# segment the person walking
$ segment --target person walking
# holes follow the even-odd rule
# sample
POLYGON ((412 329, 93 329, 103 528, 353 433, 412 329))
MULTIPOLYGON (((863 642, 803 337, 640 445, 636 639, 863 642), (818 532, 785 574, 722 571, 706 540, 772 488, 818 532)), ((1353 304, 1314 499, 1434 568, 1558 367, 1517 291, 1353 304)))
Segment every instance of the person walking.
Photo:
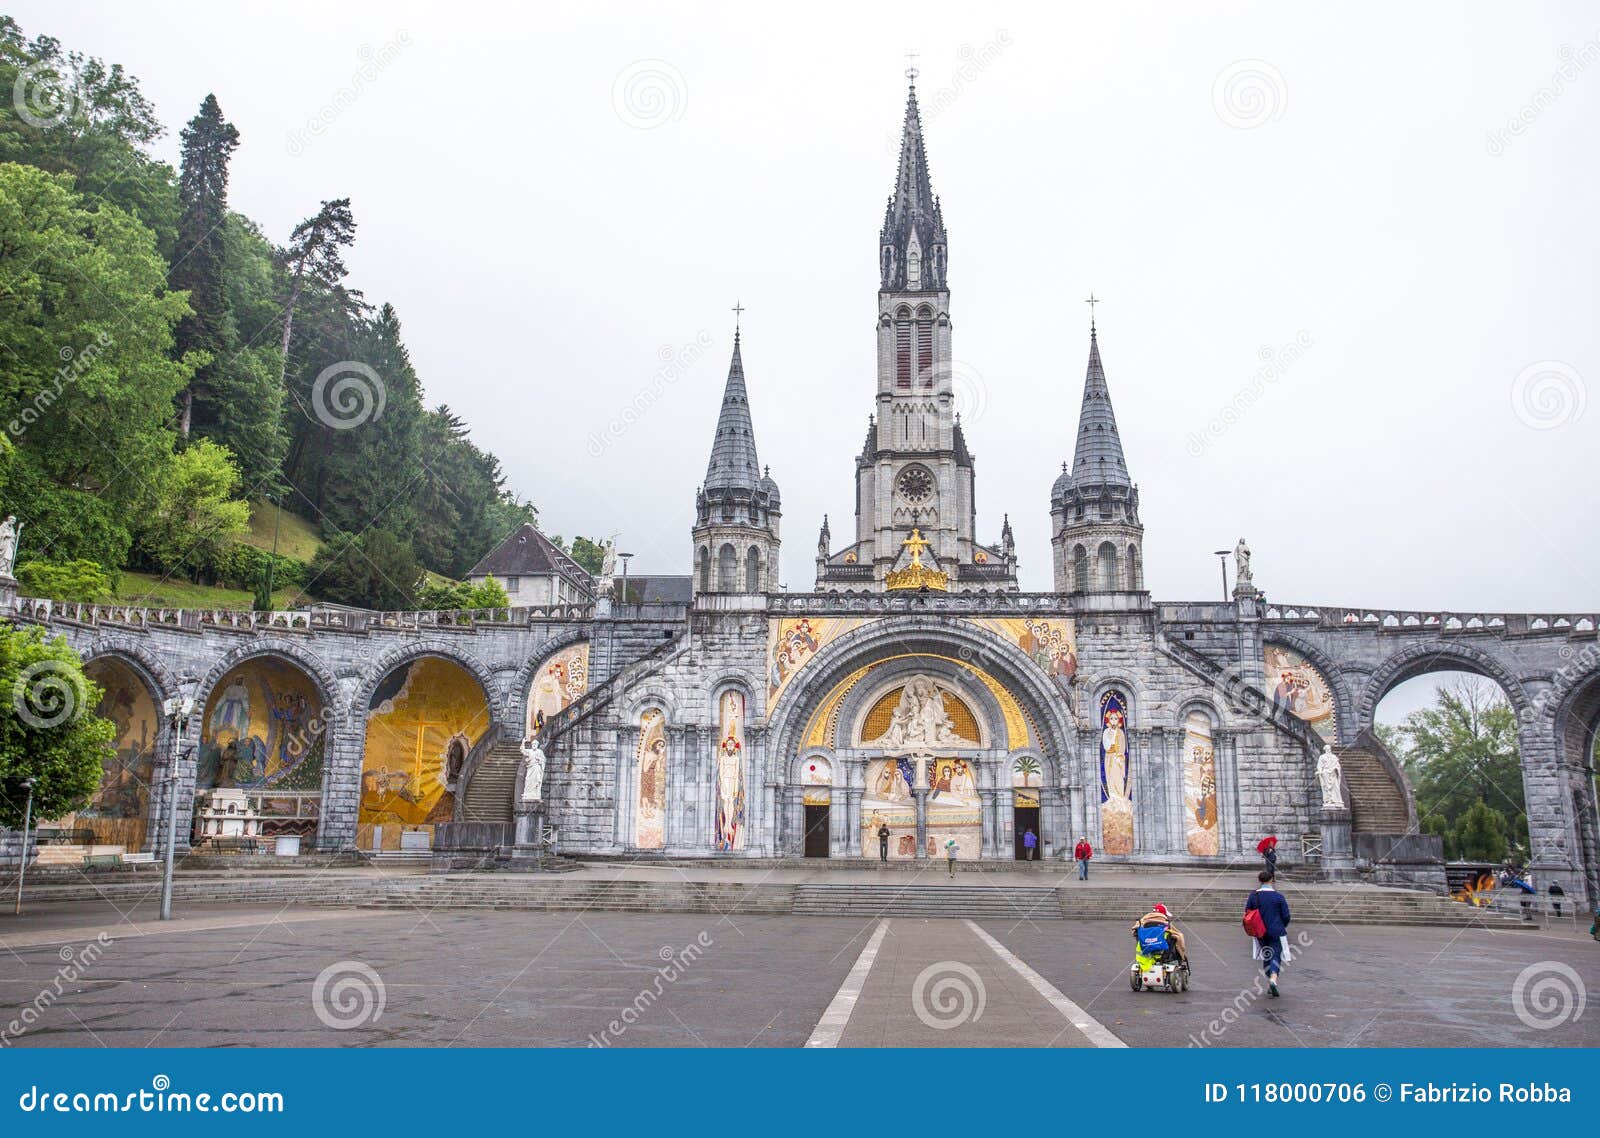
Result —
POLYGON ((954 867, 956 863, 959 847, 955 840, 952 838, 947 840, 944 847, 947 859, 947 866, 949 875, 953 880, 954 874, 954 867))
POLYGON ((1079 880, 1087 880, 1089 875, 1089 862, 1093 855, 1092 847, 1084 836, 1080 838, 1074 849, 1074 857, 1077 862, 1079 871, 1078 876, 1079 880))
POLYGON ((1276 873, 1278 839, 1275 835, 1266 837, 1259 842, 1257 848, 1264 861, 1264 870, 1275 877, 1276 873))
POLYGON ((891 832, 886 823, 881 823, 877 833, 880 850, 880 861, 884 863, 888 862, 889 845, 891 832))
POLYGON ((1029 827, 1023 836, 1023 843, 1025 851, 1025 859, 1031 861, 1035 860, 1038 841, 1037 834, 1029 827))
POLYGON ((1258 875, 1258 887, 1249 896, 1245 905, 1244 925, 1254 941, 1253 958, 1260 960, 1268 982, 1270 997, 1280 996, 1279 981, 1283 965, 1290 961, 1287 932, 1291 917, 1287 900, 1274 887, 1274 874, 1264 869, 1258 875))

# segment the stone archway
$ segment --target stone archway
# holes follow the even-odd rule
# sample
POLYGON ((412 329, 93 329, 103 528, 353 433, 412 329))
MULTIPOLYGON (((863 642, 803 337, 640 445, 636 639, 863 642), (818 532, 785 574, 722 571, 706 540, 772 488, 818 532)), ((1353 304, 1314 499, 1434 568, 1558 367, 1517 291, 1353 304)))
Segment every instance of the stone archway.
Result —
POLYGON ((119 846, 129 853, 149 849, 158 785, 158 767, 164 772, 170 757, 169 733, 161 712, 162 692, 144 661, 120 650, 103 648, 85 656, 84 675, 103 692, 95 713, 117 725, 113 751, 106 756, 100 784, 89 802, 57 823, 64 828, 91 831, 96 846, 119 846))

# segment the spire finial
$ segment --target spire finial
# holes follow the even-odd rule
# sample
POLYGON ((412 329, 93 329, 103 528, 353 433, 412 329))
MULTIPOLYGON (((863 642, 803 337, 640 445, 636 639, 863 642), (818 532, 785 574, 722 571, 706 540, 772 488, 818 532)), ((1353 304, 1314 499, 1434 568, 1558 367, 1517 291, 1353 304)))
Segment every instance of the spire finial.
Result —
POLYGON ((905 73, 910 85, 914 87, 915 81, 920 73, 914 62, 918 57, 919 53, 915 52, 907 52, 906 57, 908 62, 908 66, 905 73))
POLYGON ((746 310, 740 301, 736 299, 736 303, 731 310, 736 316, 736 337, 739 335, 742 312, 746 310))
POLYGON ((1095 315, 1094 310, 1096 305, 1101 302, 1092 292, 1085 302, 1091 307, 1091 334, 1093 337, 1096 333, 1095 315))

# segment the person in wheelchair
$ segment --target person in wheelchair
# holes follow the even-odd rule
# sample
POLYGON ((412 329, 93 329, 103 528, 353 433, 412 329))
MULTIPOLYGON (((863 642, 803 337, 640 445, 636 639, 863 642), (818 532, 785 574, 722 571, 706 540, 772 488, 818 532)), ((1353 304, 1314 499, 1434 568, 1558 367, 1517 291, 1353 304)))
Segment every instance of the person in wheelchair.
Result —
POLYGON ((1171 951, 1176 953, 1177 959, 1187 964, 1187 957, 1183 934, 1172 926, 1172 919, 1165 905, 1158 903, 1131 928, 1136 938, 1143 942, 1139 935, 1142 928, 1160 927, 1165 933, 1165 937, 1171 951))

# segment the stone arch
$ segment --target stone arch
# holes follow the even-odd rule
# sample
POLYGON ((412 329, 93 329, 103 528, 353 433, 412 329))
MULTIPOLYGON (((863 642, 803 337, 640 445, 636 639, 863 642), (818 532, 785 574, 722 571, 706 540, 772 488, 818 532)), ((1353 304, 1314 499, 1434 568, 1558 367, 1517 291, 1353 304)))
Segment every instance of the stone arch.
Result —
POLYGON ((711 591, 711 561, 709 547, 702 544, 698 549, 697 556, 698 592, 707 593, 711 591))
POLYGON ((1096 558, 1096 570, 1099 589, 1106 591, 1115 591, 1121 588, 1117 551, 1115 545, 1107 539, 1099 545, 1096 558))
MULTIPOLYGON (((491 715, 491 725, 515 723, 507 714, 516 697, 505 692, 493 673, 476 658, 461 652, 452 644, 439 640, 422 640, 408 642, 386 650, 375 657, 363 668, 360 684, 351 706, 351 714, 365 716, 373 695, 385 679, 398 667, 425 657, 436 657, 459 666, 474 678, 484 693, 491 715)), ((574 634, 571 639, 583 638, 574 634)))
POLYGON ((837 788, 845 785, 839 779, 845 768, 836 757, 832 749, 824 747, 809 747, 804 749, 787 764, 786 781, 795 785, 805 785, 809 766, 813 763, 827 763, 828 785, 837 788))
POLYGON ((1532 705, 1522 682, 1492 655, 1470 645, 1434 642, 1412 646, 1395 653, 1383 661, 1368 678, 1358 705, 1359 730, 1373 729, 1377 706, 1391 689, 1403 681, 1436 671, 1463 671, 1477 674, 1499 684, 1521 723, 1529 713, 1532 705))
POLYGON ((85 666, 98 659, 115 659, 128 666, 148 687, 158 707, 167 699, 176 694, 181 680, 174 676, 159 657, 142 644, 120 638, 107 638, 95 642, 80 655, 85 666))
MULTIPOLYGON (((107 716, 115 723, 114 757, 105 761, 102 777, 88 803, 68 815, 72 828, 93 830, 96 844, 121 845, 130 852, 153 849, 152 840, 161 815, 166 773, 173 759, 172 730, 162 711, 163 701, 177 690, 177 683, 159 659, 141 645, 117 641, 102 641, 94 644, 81 655, 86 676, 113 700, 118 693, 104 669, 121 669, 141 691, 131 695, 125 709, 112 705, 107 716), (147 745, 139 736, 141 724, 149 731, 147 745)), ((104 702, 95 711, 103 714, 104 702)))
POLYGON ((1127 547, 1126 556, 1128 588, 1135 591, 1143 589, 1142 566, 1142 560, 1138 545, 1131 542, 1127 547))
POLYGON ((1003 709, 988 688, 980 682, 973 682, 957 662, 920 656, 910 656, 903 659, 890 661, 873 669, 869 683, 864 680, 840 699, 837 714, 841 736, 834 743, 840 749, 854 749, 868 745, 857 736, 865 719, 877 703, 916 674, 931 672, 935 679, 952 689, 977 722, 980 737, 974 741, 976 750, 1001 751, 1018 744, 1008 744, 1003 709))
MULTIPOLYGON (((256 657, 269 656, 284 657, 304 671, 316 686, 324 702, 324 718, 330 735, 344 719, 348 710, 334 671, 321 657, 294 642, 278 638, 267 637, 255 640, 226 652, 214 662, 196 689, 195 695, 196 707, 203 712, 218 682, 236 666, 256 657)), ((198 742, 201 729, 198 714, 191 724, 194 741, 198 742)))
POLYGON ((835 687, 857 669, 892 656, 925 654, 953 656, 989 673, 1018 701, 1038 738, 1035 743, 1069 769, 1074 765, 1075 726, 1060 691, 1019 648, 985 629, 963 622, 946 622, 930 615, 876 620, 841 635, 822 649, 790 682, 777 706, 768 708, 770 753, 786 757, 799 751, 808 721, 835 687))
POLYGON ((512 675, 509 690, 506 694, 504 724, 521 730, 519 725, 525 725, 529 714, 528 698, 536 678, 542 669, 556 654, 569 647, 589 640, 589 626, 583 625, 562 631, 544 641, 512 675))
POLYGON ((1072 587, 1074 591, 1086 593, 1089 589, 1089 566, 1087 548, 1080 543, 1074 546, 1072 557, 1072 587))
POLYGON ((717 566, 717 591, 725 593, 738 592, 738 557, 735 548, 731 542, 724 542, 718 551, 717 566))
MULTIPOLYGON (((1292 650, 1300 655, 1318 671, 1328 683, 1335 697, 1338 739, 1329 741, 1346 745, 1353 744, 1363 725, 1357 684, 1361 680, 1339 666, 1337 661, 1314 642, 1280 629, 1270 629, 1263 637, 1263 645, 1274 645, 1292 650)), ((1272 693, 1272 681, 1262 674, 1263 693, 1270 698, 1272 693)))
MULTIPOLYGON (((1519 724, 1519 742, 1529 735, 1549 735, 1557 790, 1565 798, 1564 811, 1570 809, 1575 847, 1571 857, 1580 869, 1591 906, 1600 900, 1600 805, 1597 801, 1593 758, 1596 735, 1600 732, 1600 648, 1591 643, 1578 658, 1577 665, 1569 664, 1556 673, 1554 686, 1542 694, 1519 724)), ((1530 838, 1534 817, 1530 806, 1530 838)))
POLYGON ((759 547, 753 544, 748 547, 745 562, 745 582, 744 591, 748 593, 754 593, 762 591, 761 582, 762 559, 759 547))

